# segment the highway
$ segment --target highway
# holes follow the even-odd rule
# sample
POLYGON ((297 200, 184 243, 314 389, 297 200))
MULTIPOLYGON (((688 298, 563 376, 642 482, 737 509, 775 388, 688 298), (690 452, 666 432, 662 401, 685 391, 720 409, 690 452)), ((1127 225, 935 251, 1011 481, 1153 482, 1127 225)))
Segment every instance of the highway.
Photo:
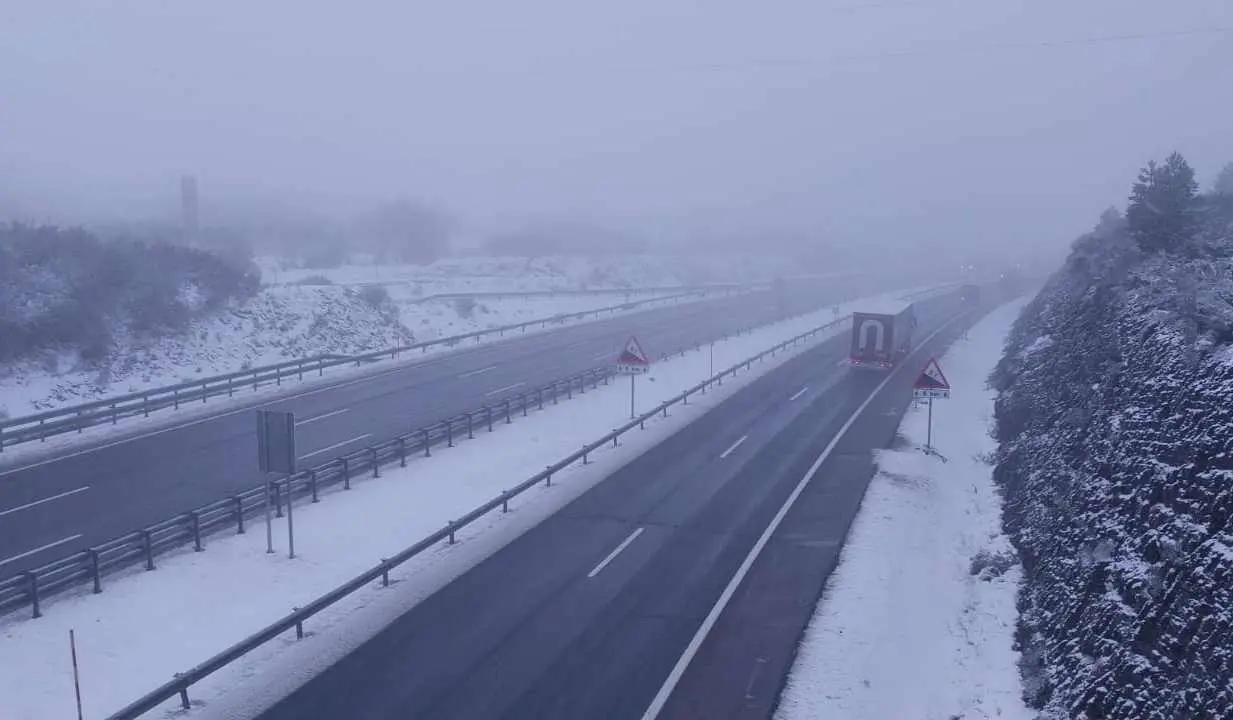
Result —
POLYGON ((303 467, 310 467, 340 455, 543 384, 611 361, 630 334, 637 333, 648 353, 667 351, 743 327, 872 292, 850 281, 791 286, 783 295, 767 292, 658 308, 427 357, 309 390, 289 388, 285 396, 220 407, 220 412, 76 450, 22 467, 0 470, 0 577, 7 577, 259 484, 253 408, 288 409, 297 415, 297 450, 303 467))
POLYGON ((914 372, 958 334, 962 326, 936 304, 919 315, 921 337, 937 329, 902 368, 891 374, 846 369, 847 337, 831 339, 762 376, 404 614, 390 626, 263 713, 262 720, 438 718, 640 718, 662 690, 665 718, 769 717, 799 637, 830 571, 872 473, 871 450, 888 445, 910 400, 914 372), (782 507, 832 441, 833 448, 742 581, 735 575, 782 507), (718 619, 709 635, 694 638, 712 613, 718 619), (680 663, 692 640, 698 651, 691 664, 680 663), (725 611, 716 607, 725 595, 731 600, 725 611))

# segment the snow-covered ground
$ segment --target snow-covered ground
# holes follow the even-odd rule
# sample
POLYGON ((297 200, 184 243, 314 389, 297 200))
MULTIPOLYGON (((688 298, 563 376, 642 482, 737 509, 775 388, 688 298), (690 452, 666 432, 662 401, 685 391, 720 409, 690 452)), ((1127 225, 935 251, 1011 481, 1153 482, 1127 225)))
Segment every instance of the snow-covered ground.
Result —
MULTIPOLYGON (((336 286, 282 286, 264 288, 251 302, 195 322, 182 335, 120 340, 102 367, 84 371, 75 357, 61 357, 42 362, 0 366, 0 412, 14 417, 115 395, 120 395, 298 358, 327 354, 355 354, 554 316, 619 305, 625 301, 621 295, 570 296, 417 302, 402 286, 388 289, 384 298, 367 296, 368 290, 336 286)), ((635 299, 646 300, 656 295, 644 295, 635 299)))
POLYGON ((771 280, 776 274, 792 274, 797 272, 790 258, 760 255, 654 255, 554 256, 530 258, 474 256, 446 258, 428 265, 401 265, 351 264, 329 269, 294 268, 275 259, 264 258, 259 261, 266 282, 280 284, 301 282, 306 278, 322 276, 337 284, 406 284, 411 292, 421 296, 445 293, 639 288, 771 280))
POLYGON ((951 400, 934 400, 934 445, 948 462, 919 451, 926 441, 926 410, 917 407, 901 423, 899 447, 877 454, 878 471, 870 485, 836 568, 807 630, 775 716, 781 720, 972 720, 977 718, 1028 719, 1036 716, 1022 704, 1017 652, 1011 648, 1017 617, 1015 600, 1022 569, 1001 527, 1001 500, 991 477, 990 455, 997 447, 989 435, 994 396, 985 380, 1001 356, 1005 337, 1024 302, 1013 302, 991 313, 939 361, 953 388, 951 400))
MULTIPOLYGON (((19 614, 0 619, 0 718, 71 717, 74 705, 67 636, 75 628, 86 717, 101 717, 163 682, 375 564, 623 422, 628 416, 628 392, 623 382, 592 391, 459 445, 410 462, 406 469, 388 468, 380 479, 356 481, 353 491, 334 491, 320 503, 299 505, 294 512, 297 559, 285 557, 285 520, 276 521, 277 555, 266 555, 260 522, 245 534, 208 537, 204 553, 183 552, 161 558, 155 572, 135 571, 104 579, 104 593, 92 596, 86 588, 44 602, 44 617, 34 622, 19 614)), ((363 590, 306 623, 310 637, 298 642, 292 636, 266 645, 191 689, 200 717, 248 717, 255 706, 272 701, 358 645, 413 605, 749 381, 793 355, 786 353, 695 399, 622 439, 621 446, 594 453, 591 464, 563 471, 550 488, 539 487, 514 500, 509 515, 493 514, 460 533, 457 546, 442 545, 395 570, 391 588, 363 590)), ((647 409, 707 377, 709 353, 702 351, 657 364, 639 383, 638 406, 647 409)), ((724 368, 790 337, 835 320, 830 308, 715 344, 715 368, 724 368)), ((845 314, 860 305, 859 301, 838 306, 845 314)))

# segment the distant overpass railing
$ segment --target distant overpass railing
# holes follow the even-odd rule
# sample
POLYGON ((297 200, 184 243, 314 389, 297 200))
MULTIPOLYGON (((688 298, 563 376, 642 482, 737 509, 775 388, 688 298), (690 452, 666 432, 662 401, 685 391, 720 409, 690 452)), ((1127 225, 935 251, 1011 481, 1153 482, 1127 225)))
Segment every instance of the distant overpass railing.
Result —
POLYGON ((305 373, 322 375, 326 369, 352 364, 356 366, 417 351, 424 352, 438 346, 452 347, 468 340, 479 341, 488 336, 503 337, 506 333, 525 332, 531 328, 609 314, 657 303, 672 302, 719 293, 728 295, 753 290, 754 285, 744 289, 732 286, 694 288, 676 294, 641 300, 580 312, 563 314, 355 355, 324 355, 287 361, 194 380, 14 418, 0 420, 0 452, 10 446, 75 432, 100 424, 117 424, 120 419, 139 416, 148 417, 151 412, 206 401, 211 397, 232 396, 238 391, 282 384, 284 380, 303 380, 305 373))

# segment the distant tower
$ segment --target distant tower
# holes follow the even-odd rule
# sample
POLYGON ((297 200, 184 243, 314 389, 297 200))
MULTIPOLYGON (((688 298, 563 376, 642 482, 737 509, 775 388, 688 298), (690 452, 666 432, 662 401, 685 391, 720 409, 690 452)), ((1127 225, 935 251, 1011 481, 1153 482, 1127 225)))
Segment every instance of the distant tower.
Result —
POLYGON ((199 210, 197 181, 194 175, 186 175, 181 178, 180 188, 181 192, 181 207, 183 229, 187 239, 194 239, 197 235, 199 227, 199 210))

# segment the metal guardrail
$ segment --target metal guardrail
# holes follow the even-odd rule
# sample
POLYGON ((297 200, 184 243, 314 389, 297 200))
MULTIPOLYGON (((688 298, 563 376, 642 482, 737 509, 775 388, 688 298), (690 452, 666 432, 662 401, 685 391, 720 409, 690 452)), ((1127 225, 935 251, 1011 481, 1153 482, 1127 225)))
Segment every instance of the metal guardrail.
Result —
MULTIPOLYGON (((250 489, 6 579, 0 580, 0 614, 29 605, 34 619, 41 616, 40 601, 50 595, 84 583, 92 583, 94 593, 102 592, 103 575, 140 563, 148 570, 154 569, 156 556, 190 543, 197 551, 203 550, 203 539, 212 532, 231 527, 238 533, 245 532, 245 520, 264 511, 264 484, 250 489)), ((367 474, 378 475, 382 465, 397 461, 403 467, 409 455, 422 452, 429 455, 433 446, 445 444, 452 447, 458 438, 473 438, 477 428, 492 430, 494 422, 511 422, 513 415, 567 398, 608 381, 612 368, 592 369, 522 393, 512 394, 501 402, 463 413, 376 445, 357 450, 275 483, 275 512, 281 517, 284 498, 305 496, 317 503, 321 489, 340 483, 349 490, 352 478, 367 474)))
MULTIPOLYGON (((390 585, 389 575, 392 570, 441 542, 453 544, 457 532, 499 508, 503 513, 508 511, 511 500, 541 483, 551 485, 553 476, 576 463, 588 464, 590 454, 611 443, 615 445, 621 436, 636 428, 644 428, 647 421, 661 414, 666 417, 670 408, 679 404, 687 404, 690 397, 700 394, 760 362, 845 322, 849 316, 842 317, 791 338, 728 368, 675 396, 504 492, 459 518, 448 522, 444 527, 320 597, 189 670, 175 675, 173 679, 111 715, 111 720, 128 720, 139 716, 178 696, 182 707, 189 709, 188 688, 255 649, 294 629, 298 640, 304 637, 304 622, 337 602, 379 580, 383 587, 390 585)), ((287 493, 303 495, 312 494, 320 483, 320 477, 315 485, 297 487, 289 483, 287 490, 280 490, 279 506, 287 493)), ((379 461, 374 455, 365 466, 375 475, 378 471, 379 461)), ((148 530, 140 550, 148 555, 151 542, 148 530)), ((612 376, 612 370, 597 371, 605 381, 612 376)), ((701 347, 703 343, 685 349, 681 353, 701 347)), ((231 517, 239 517, 239 510, 231 510, 231 517)))
MULTIPOLYGON (((260 486, 181 514, 88 549, 80 551, 19 574, 0 579, 0 616, 29 605, 34 619, 41 616, 40 602, 49 596, 89 582, 95 593, 102 592, 102 576, 141 563, 151 571, 157 556, 190 543, 199 552, 208 534, 233 526, 238 534, 245 532, 245 520, 264 512, 265 486, 260 486)), ((599 367, 530 390, 511 394, 499 403, 478 408, 369 447, 357 450, 280 481, 275 488, 275 512, 281 517, 284 498, 307 496, 317 503, 321 489, 341 482, 349 490, 351 479, 361 475, 379 476, 381 466, 397 461, 403 467, 409 455, 422 452, 430 456, 432 447, 443 443, 450 447, 461 437, 473 438, 476 428, 486 427, 491 432, 494 421, 509 423, 516 414, 526 415, 532 408, 541 409, 546 402, 557 404, 562 396, 571 399, 574 392, 585 393, 587 385, 607 384, 614 371, 611 367, 599 367)), ((696 349, 708 343, 748 333, 760 325, 754 324, 706 341, 659 355, 661 360, 696 349)))
MULTIPOLYGON (((293 360, 185 382, 44 412, 0 421, 0 453, 7 446, 38 440, 43 441, 52 436, 75 432, 100 424, 116 424, 120 418, 139 416, 148 417, 151 412, 170 407, 177 409, 184 404, 207 401, 211 397, 226 395, 231 398, 237 390, 248 388, 254 390, 271 383, 281 386, 283 380, 302 379, 306 372, 322 375, 326 369, 351 364, 359 365, 419 350, 423 352, 434 346, 453 346, 470 339, 478 342, 485 336, 496 335, 502 337, 508 332, 524 331, 530 328, 630 309, 657 302, 676 301, 697 295, 704 296, 712 291, 704 288, 679 294, 636 301, 585 311, 554 316, 356 355, 327 355, 293 360)), ((733 288, 723 288, 728 293, 740 291, 733 288)))

